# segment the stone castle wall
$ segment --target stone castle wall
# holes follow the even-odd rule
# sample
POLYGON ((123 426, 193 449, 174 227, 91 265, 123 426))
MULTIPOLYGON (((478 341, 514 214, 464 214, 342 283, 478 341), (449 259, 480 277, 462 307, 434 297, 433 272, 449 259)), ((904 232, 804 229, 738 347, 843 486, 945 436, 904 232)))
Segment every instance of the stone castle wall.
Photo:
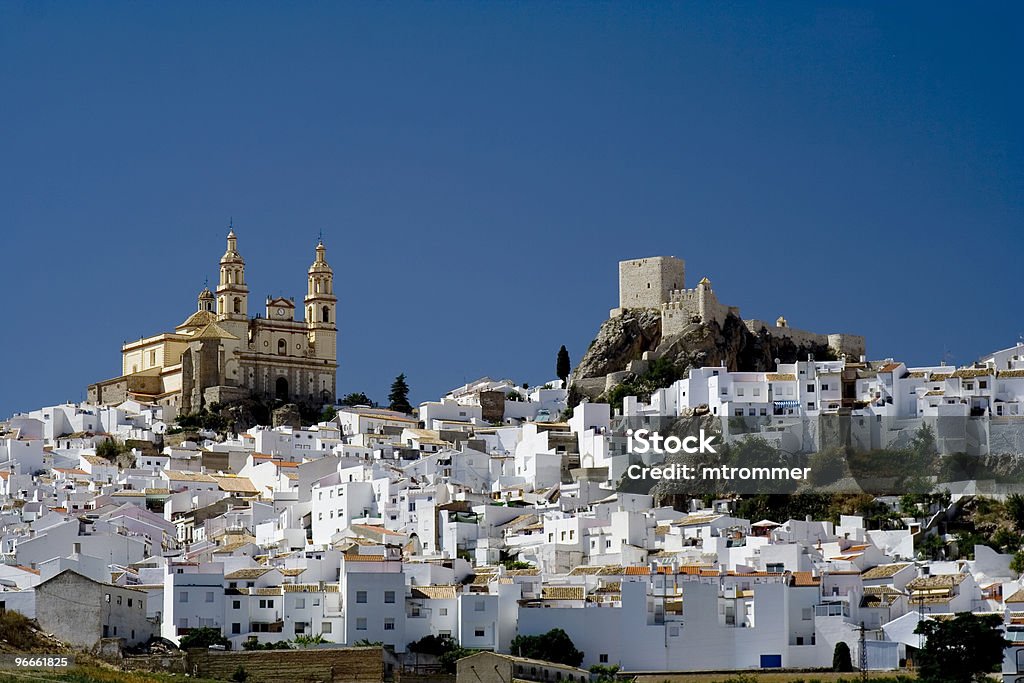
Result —
POLYGON ((721 304, 706 279, 702 281, 695 289, 683 290, 675 290, 670 293, 669 301, 662 304, 662 333, 665 337, 683 332, 688 325, 694 322, 715 322, 722 326, 729 313, 739 316, 739 309, 721 304))
MULTIPOLYGON (((619 262, 619 307, 610 311, 613 318, 626 309, 655 308, 661 310, 662 337, 683 333, 690 324, 715 322, 722 326, 730 313, 740 318, 740 309, 720 303, 711 287, 711 283, 705 277, 694 289, 685 289, 685 262, 674 257, 650 257, 619 262)), ((819 334, 758 320, 749 320, 744 322, 750 331, 756 334, 763 328, 777 338, 788 338, 798 345, 827 345, 839 355, 858 357, 865 354, 866 345, 864 336, 844 334, 819 334)))
POLYGON ((782 326, 761 320, 752 319, 743 321, 745 325, 753 334, 757 334, 763 329, 776 338, 788 338, 798 345, 811 345, 828 346, 839 356, 846 355, 855 359, 866 353, 866 342, 864 336, 837 333, 829 334, 820 334, 786 326, 782 326))

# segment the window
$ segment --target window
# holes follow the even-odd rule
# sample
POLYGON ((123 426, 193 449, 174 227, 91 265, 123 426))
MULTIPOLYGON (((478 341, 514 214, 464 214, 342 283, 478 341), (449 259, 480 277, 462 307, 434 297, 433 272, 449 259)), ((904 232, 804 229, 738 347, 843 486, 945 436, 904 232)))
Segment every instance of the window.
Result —
POLYGON ((361 617, 356 619, 356 631, 363 631, 367 630, 367 618, 361 617))
POLYGON ((599 662, 603 664, 604 664, 608 663, 609 659, 609 658, 608 654, 604 653, 603 653, 599 655, 599 662))
POLYGON ((241 609, 240 608, 240 600, 233 600, 232 603, 232 609, 237 610, 241 609))
POLYGON ((327 621, 321 623, 321 627, 320 629, 321 633, 328 634, 332 632, 332 622, 325 622, 327 621))
POLYGON ((448 609, 446 608, 440 608, 439 611, 439 615, 442 616, 447 616, 448 614, 448 609))
POLYGON ((132 607, 133 605, 133 600, 134 599, 130 598, 128 600, 128 607, 132 607))
POLYGON ((812 383, 808 383, 806 386, 806 392, 809 393, 814 393, 815 389, 815 385, 812 383))
POLYGON ((815 410, 815 403, 813 402, 808 402, 807 405, 807 409, 810 410, 815 410))
POLYGON ((391 631, 395 630, 395 618, 385 618, 383 624, 383 629, 386 631, 391 630, 391 631))
POLYGON ((821 390, 824 392, 829 390, 829 386, 827 383, 823 383, 821 386, 821 390))
POLYGON ((231 630, 232 634, 240 634, 241 632, 241 624, 237 622, 233 622, 235 623, 232 623, 231 630))
POLYGON ((304 609, 305 607, 305 599, 303 598, 297 598, 295 604, 295 608, 298 609, 304 609))
POLYGON ((475 600, 474 611, 481 612, 485 611, 486 604, 484 600, 480 599, 475 600))
POLYGON ((285 355, 287 347, 286 343, 284 339, 278 339, 278 355, 285 355))
POLYGON ((395 603, 395 591, 385 591, 384 596, 384 603, 389 604, 395 603))
POLYGON ((205 594, 205 602, 208 603, 213 603, 214 601, 214 593, 211 591, 207 591, 205 594))
POLYGON ((118 595, 117 598, 116 604, 119 605, 123 604, 122 603, 122 596, 118 595))
POLYGON ((743 417, 744 413, 742 408, 737 408, 735 409, 734 410, 734 416, 739 417, 743 417))
MULTIPOLYGON (((188 595, 187 591, 181 591, 179 594, 179 603, 188 603, 188 595)), ((107 601, 108 603, 110 597, 108 593, 106 597, 107 601)))
POLYGON ((367 603, 367 591, 356 591, 356 603, 364 604, 367 603))
POLYGON ((760 387, 757 387, 753 388, 753 396, 758 397, 760 397, 761 393, 761 389, 760 387))
POLYGON ((485 633, 485 630, 481 628, 477 628, 474 633, 475 637, 484 637, 485 633))
POLYGON ((979 389, 983 390, 988 388, 988 384, 987 380, 979 380, 979 389))
POLYGON ((743 397, 745 394, 745 389, 742 387, 738 387, 736 392, 736 396, 739 397, 743 397))

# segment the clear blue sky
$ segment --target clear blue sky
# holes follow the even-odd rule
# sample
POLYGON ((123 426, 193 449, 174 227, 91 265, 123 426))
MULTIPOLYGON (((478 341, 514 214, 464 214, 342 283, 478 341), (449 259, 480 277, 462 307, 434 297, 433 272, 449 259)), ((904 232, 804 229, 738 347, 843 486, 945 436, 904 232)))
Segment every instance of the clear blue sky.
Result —
POLYGON ((578 360, 617 296, 616 261, 661 253, 686 258, 690 286, 707 274, 721 299, 753 318, 787 317, 796 328, 866 333, 871 357, 892 356, 916 363, 971 360, 989 350, 1013 345, 1024 330, 1020 305, 1024 238, 1024 11, 1019 3, 894 3, 827 5, 816 3, 134 3, 0 2, 0 281, 7 307, 0 342, 0 415, 83 396, 86 383, 118 375, 121 341, 172 328, 194 310, 196 293, 216 272, 229 217, 233 215, 257 311, 267 293, 302 296, 317 234, 321 229, 340 288, 340 392, 363 390, 382 401, 395 374, 406 372, 416 402, 483 374, 536 383, 551 378, 560 343, 578 360))

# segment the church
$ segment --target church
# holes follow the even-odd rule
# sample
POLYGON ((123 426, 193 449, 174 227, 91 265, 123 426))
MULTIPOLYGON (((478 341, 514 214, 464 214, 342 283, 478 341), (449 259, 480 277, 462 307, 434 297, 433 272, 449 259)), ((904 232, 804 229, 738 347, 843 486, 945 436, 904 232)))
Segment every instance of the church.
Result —
POLYGON ((336 395, 337 350, 336 299, 333 290, 333 272, 326 260, 326 249, 321 241, 316 245, 314 261, 308 270, 303 320, 297 319, 294 298, 267 298, 265 315, 248 316, 249 291, 245 275, 245 262, 238 250, 238 240, 232 228, 227 237, 227 249, 220 261, 219 281, 214 293, 205 287, 198 296, 196 311, 170 332, 161 333, 122 345, 122 376, 88 386, 88 402, 114 406, 129 399, 175 407, 179 414, 193 413, 209 405, 250 397, 316 404, 334 403, 336 395))

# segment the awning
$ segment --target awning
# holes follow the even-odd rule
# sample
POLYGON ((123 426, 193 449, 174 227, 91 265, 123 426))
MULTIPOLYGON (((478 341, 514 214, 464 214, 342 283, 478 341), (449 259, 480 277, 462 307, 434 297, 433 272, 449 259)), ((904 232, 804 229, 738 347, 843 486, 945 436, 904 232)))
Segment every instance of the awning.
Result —
POLYGON ((775 407, 790 408, 799 406, 799 401, 791 400, 777 400, 773 402, 775 407))

